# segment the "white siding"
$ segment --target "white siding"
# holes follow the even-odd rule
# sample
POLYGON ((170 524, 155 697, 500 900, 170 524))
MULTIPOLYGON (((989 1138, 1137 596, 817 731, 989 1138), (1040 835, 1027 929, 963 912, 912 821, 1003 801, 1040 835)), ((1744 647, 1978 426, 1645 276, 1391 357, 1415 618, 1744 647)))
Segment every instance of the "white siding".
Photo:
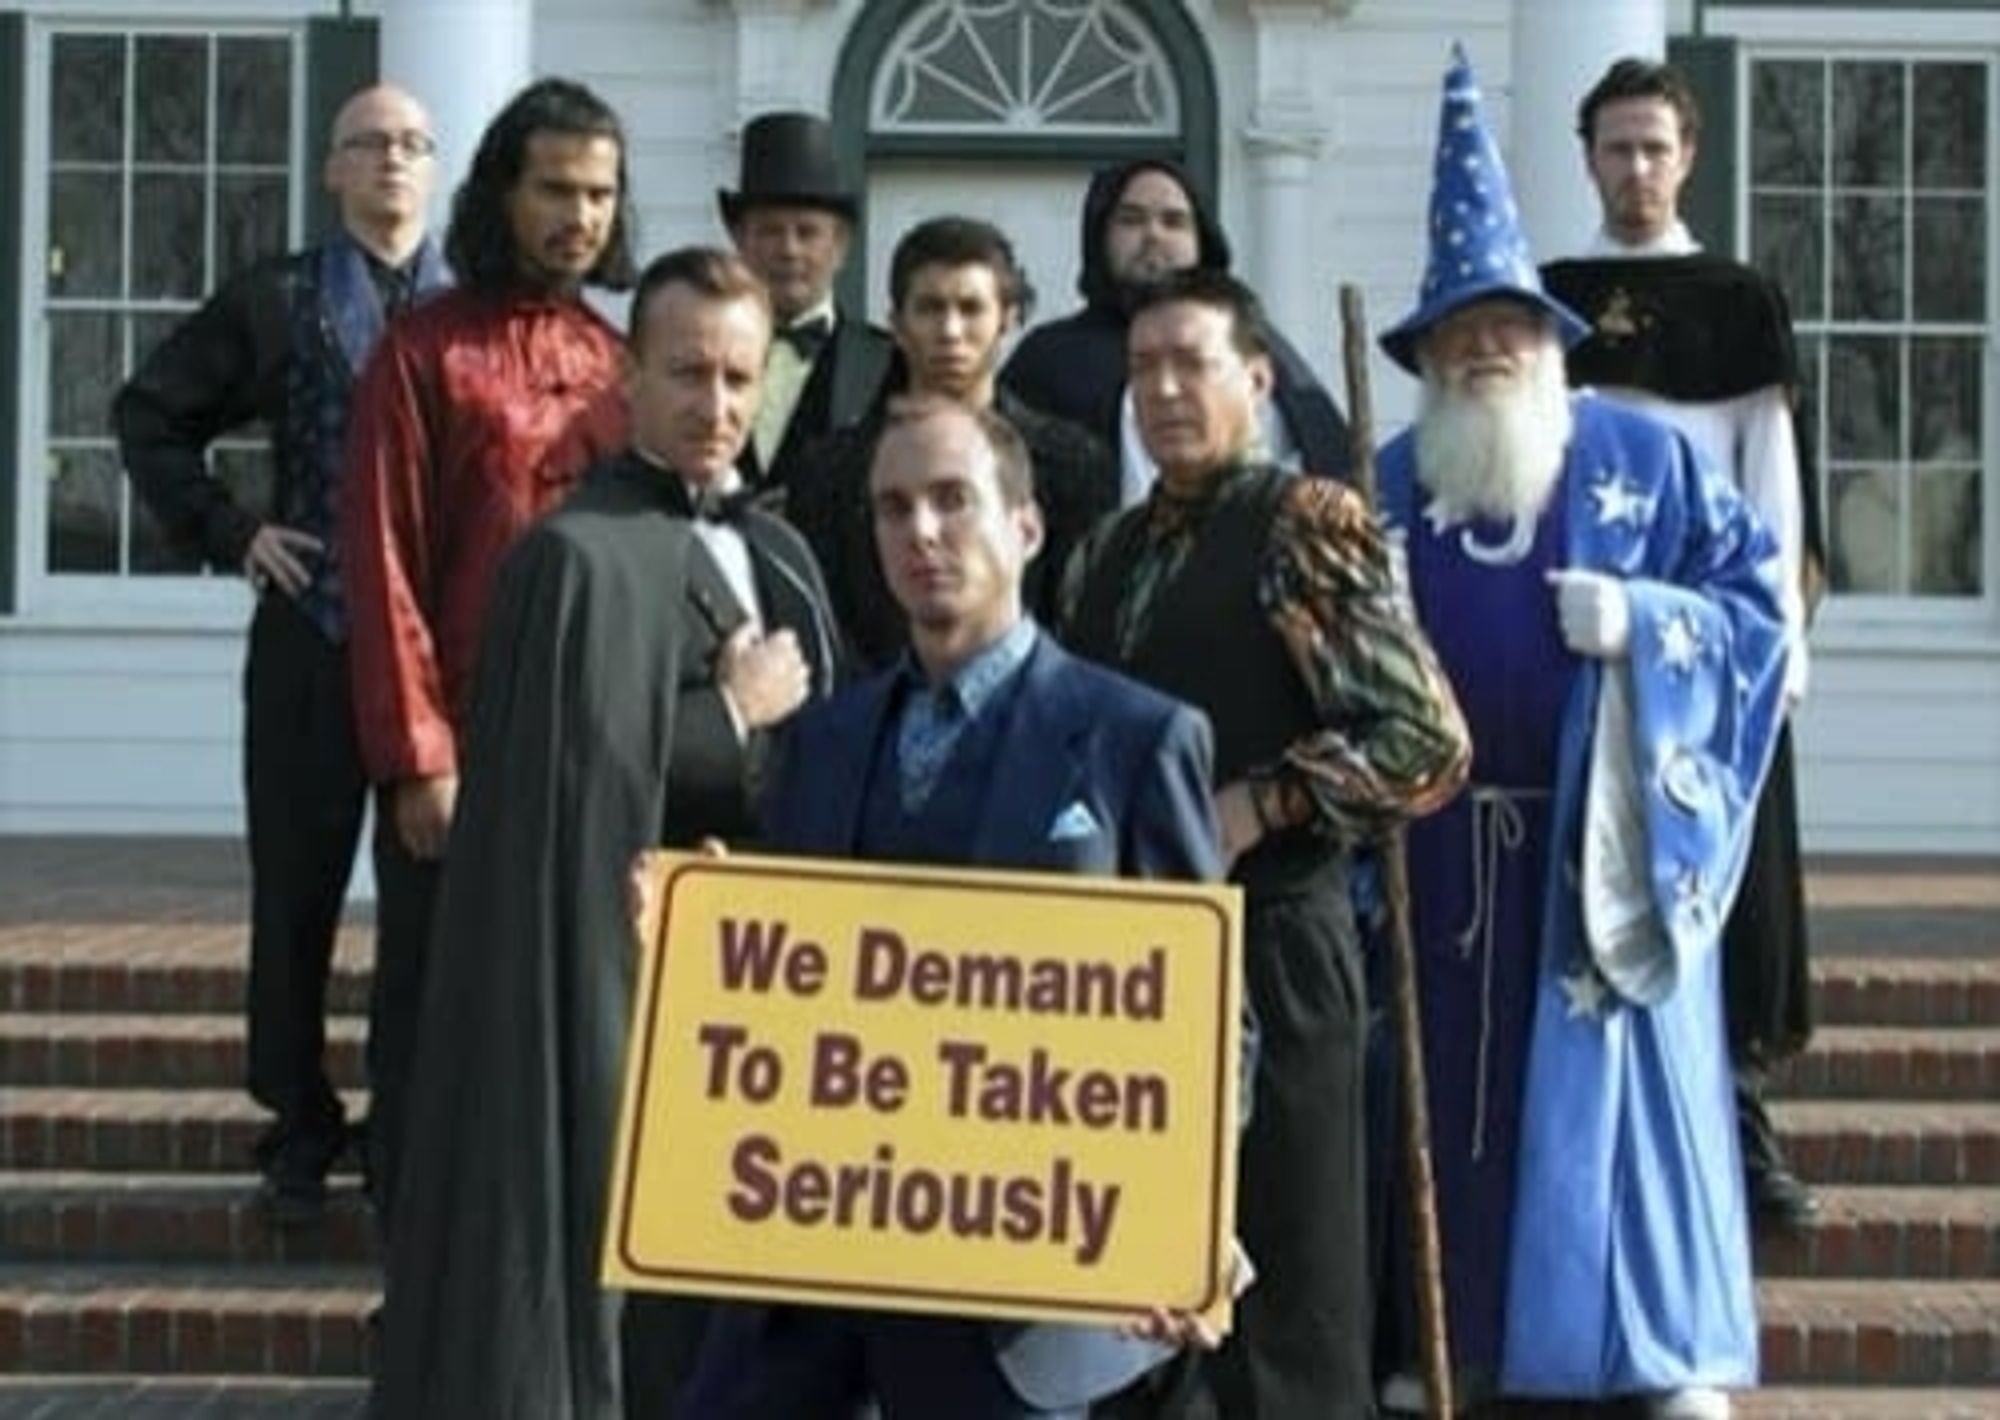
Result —
POLYGON ((0 626, 0 832, 105 832, 232 833, 240 830, 241 633, 217 632, 50 631, 0 626))
POLYGON ((2000 683, 2000 650, 1970 653, 1842 650, 1836 645, 1816 651, 1810 698, 1797 730, 1803 825, 1807 849, 1826 852, 2000 853, 2000 683))

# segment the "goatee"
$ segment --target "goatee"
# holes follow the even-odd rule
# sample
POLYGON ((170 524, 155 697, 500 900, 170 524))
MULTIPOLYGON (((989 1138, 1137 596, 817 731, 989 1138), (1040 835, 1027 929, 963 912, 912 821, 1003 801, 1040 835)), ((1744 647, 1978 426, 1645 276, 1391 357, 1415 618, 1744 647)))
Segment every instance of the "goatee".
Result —
POLYGON ((1477 515, 1496 520, 1539 517, 1559 478, 1573 422, 1560 351, 1552 341, 1536 351, 1516 378, 1470 393, 1449 388, 1436 372, 1426 369, 1415 428, 1418 481, 1459 516, 1477 515))

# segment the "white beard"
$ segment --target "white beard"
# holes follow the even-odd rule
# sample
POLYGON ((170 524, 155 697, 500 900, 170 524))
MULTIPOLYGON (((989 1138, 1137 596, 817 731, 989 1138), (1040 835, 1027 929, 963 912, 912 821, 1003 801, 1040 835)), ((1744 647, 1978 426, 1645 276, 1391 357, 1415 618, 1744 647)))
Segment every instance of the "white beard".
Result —
POLYGON ((1496 520, 1538 518, 1559 478, 1574 424, 1560 351, 1552 340, 1534 356, 1519 378, 1506 386, 1469 394, 1452 391, 1433 370, 1425 369, 1419 412, 1414 428, 1417 480, 1460 520, 1473 514, 1496 520))

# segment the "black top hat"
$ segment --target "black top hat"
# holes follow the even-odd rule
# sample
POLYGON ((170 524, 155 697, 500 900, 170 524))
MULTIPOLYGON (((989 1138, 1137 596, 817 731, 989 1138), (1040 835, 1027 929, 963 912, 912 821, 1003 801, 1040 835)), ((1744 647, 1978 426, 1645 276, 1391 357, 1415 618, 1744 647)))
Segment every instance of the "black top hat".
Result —
POLYGON ((778 112, 759 115, 745 126, 741 143, 740 191, 717 190, 724 223, 733 227, 747 209, 761 204, 827 208, 852 222, 858 219, 859 204, 854 195, 843 191, 834 154, 832 130, 823 118, 800 112, 778 112))

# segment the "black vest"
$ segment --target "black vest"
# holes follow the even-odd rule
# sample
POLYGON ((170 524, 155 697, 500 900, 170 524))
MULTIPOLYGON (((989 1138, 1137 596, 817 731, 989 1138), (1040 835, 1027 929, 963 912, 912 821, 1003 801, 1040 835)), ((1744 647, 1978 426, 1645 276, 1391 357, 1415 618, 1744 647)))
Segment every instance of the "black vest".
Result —
MULTIPOLYGON (((1116 628, 1119 609, 1144 545, 1146 518, 1142 510, 1123 517, 1092 566, 1066 638, 1075 652, 1118 669, 1205 712, 1214 732, 1216 785, 1227 785, 1253 766, 1273 762, 1290 744, 1319 728, 1319 718, 1301 677, 1257 594, 1278 506, 1293 473, 1263 465, 1243 473, 1210 515, 1171 582, 1157 591, 1151 619, 1128 661, 1119 656, 1116 628)), ((1269 835, 1233 874, 1246 881, 1290 880, 1339 856, 1335 845, 1300 829, 1269 835)))

